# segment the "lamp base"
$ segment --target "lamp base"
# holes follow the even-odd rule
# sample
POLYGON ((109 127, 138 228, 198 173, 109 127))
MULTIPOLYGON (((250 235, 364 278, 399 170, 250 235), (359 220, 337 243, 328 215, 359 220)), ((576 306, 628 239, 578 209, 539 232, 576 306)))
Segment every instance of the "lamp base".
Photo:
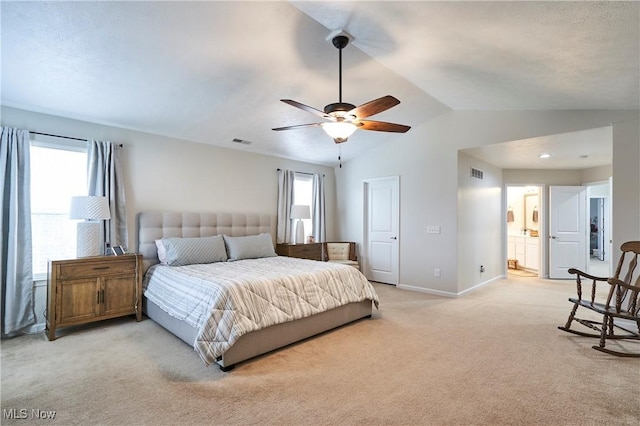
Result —
POLYGON ((98 222, 84 221, 82 222, 78 222, 77 227, 77 248, 76 246, 77 257, 87 257, 100 255, 101 248, 100 223, 98 222))
POLYGON ((298 220, 298 221, 296 225, 296 237, 295 242, 296 244, 300 244, 304 243, 304 224, 302 220, 298 220))

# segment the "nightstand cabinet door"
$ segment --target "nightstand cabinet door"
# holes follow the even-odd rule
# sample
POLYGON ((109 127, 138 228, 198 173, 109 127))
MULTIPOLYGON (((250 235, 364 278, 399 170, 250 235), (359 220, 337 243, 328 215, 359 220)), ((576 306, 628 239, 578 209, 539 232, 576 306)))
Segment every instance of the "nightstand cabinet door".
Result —
POLYGON ((57 301, 58 313, 57 322, 60 326, 91 321, 100 315, 100 306, 98 303, 100 284, 99 280, 95 278, 86 278, 88 279, 66 280, 58 281, 57 301))
POLYGON ((116 317, 135 313, 136 299, 136 287, 131 285, 131 276, 126 276, 104 277, 103 300, 102 306, 103 310, 102 314, 106 317, 116 317))

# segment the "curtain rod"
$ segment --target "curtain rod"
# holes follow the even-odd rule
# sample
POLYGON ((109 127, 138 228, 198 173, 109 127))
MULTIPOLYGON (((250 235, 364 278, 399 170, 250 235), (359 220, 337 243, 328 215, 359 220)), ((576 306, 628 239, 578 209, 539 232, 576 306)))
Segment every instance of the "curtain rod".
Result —
MULTIPOLYGON (((296 173, 308 175, 313 175, 311 176, 315 175, 315 173, 303 172, 298 171, 294 171, 294 173, 296 173)), ((281 171, 283 169, 277 168, 277 171, 281 171)), ((326 175, 322 174, 323 177, 326 175)))
POLYGON ((45 133, 38 132, 32 131, 28 131, 31 133, 39 135, 55 137, 60 138, 75 140, 82 141, 87 141, 87 139, 78 138, 74 137, 58 135, 45 133))
MULTIPOLYGON (((86 141, 87 143, 88 139, 79 138, 67 136, 53 134, 38 132, 33 131, 29 131, 30 133, 40 135, 54 137, 66 139, 81 141, 86 141)), ((122 148, 124 144, 118 144, 116 145, 122 148)))

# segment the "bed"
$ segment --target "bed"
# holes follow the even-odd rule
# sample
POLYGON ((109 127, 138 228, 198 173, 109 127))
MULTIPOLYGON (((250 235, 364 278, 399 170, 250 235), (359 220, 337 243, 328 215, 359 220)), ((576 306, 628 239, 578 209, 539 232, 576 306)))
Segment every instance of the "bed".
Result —
POLYGON ((363 318, 371 317, 373 305, 377 307, 378 298, 372 286, 360 272, 349 266, 278 256, 262 252, 273 251, 272 216, 256 214, 156 212, 144 212, 137 215, 138 251, 143 257, 144 285, 144 310, 147 316, 193 347, 206 365, 217 363, 223 371, 229 371, 238 363, 363 318), (183 262, 187 250, 179 251, 176 247, 189 247, 194 241, 199 244, 211 244, 207 253, 224 251, 212 262, 208 259, 183 262), (262 288, 262 281, 277 282, 276 288, 267 290, 262 288), (156 240, 162 240, 169 248, 168 254, 162 244, 158 245, 156 240), (173 266, 164 266, 159 259, 158 246, 164 262, 173 266), (224 249, 219 250, 222 239, 224 249))

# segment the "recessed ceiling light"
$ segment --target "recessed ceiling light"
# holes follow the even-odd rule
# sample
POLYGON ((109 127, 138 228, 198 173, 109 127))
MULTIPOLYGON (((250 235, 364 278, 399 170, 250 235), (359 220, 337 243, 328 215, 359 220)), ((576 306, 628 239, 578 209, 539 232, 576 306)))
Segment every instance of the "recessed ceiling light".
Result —
POLYGON ((539 155, 539 158, 544 159, 552 157, 550 156, 552 155, 547 153, 543 153, 539 155))

